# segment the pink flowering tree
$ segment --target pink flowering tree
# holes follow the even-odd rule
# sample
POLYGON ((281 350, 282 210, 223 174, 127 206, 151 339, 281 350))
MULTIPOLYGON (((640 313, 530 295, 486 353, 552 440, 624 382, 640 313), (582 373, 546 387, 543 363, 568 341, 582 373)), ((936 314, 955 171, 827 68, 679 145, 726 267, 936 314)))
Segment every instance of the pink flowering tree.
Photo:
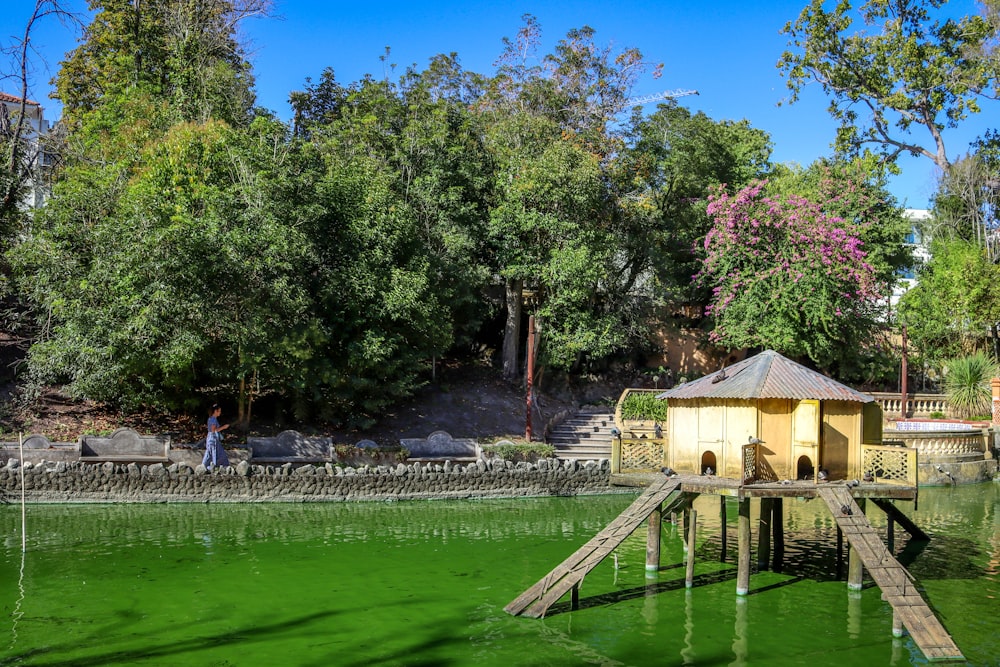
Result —
POLYGON ((759 347, 773 349, 792 357, 809 358, 821 368, 830 368, 852 353, 879 325, 878 316, 890 287, 885 271, 871 261, 863 241, 868 223, 864 219, 848 221, 825 212, 821 206, 799 195, 768 196, 766 182, 758 181, 730 196, 720 187, 711 197, 707 212, 714 222, 704 241, 705 261, 696 279, 712 290, 707 312, 714 318, 714 328, 709 337, 716 343, 730 348, 759 347))

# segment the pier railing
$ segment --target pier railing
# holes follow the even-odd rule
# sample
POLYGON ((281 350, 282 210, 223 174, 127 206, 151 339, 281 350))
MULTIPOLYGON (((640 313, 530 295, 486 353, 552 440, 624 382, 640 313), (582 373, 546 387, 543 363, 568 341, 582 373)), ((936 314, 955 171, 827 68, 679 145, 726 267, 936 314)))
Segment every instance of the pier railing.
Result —
POLYGON ((889 481, 905 483, 916 486, 918 478, 918 449, 896 445, 873 445, 863 444, 862 449, 862 455, 861 474, 870 473, 874 476, 875 481, 889 481))

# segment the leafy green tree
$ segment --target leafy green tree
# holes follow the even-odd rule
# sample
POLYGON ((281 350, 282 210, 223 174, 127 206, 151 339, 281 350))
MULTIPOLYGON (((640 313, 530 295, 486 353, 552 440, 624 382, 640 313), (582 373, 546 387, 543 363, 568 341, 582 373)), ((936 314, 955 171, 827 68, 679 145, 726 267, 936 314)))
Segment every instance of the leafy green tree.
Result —
POLYGON ((720 186, 738 189, 767 174, 770 169, 771 141, 765 132, 751 127, 747 121, 716 121, 700 112, 694 114, 673 102, 661 105, 648 117, 636 109, 627 130, 628 147, 614 167, 614 182, 621 205, 621 227, 616 234, 621 268, 630 286, 649 285, 648 294, 675 305, 708 304, 709 294, 691 281, 691 276, 698 272, 703 259, 702 242, 712 224, 706 212, 709 194, 720 186))
POLYGON ((828 10, 824 0, 811 0, 796 20, 785 27, 791 49, 783 54, 778 64, 787 81, 793 103, 806 85, 816 81, 830 98, 829 112, 840 124, 835 145, 841 150, 856 154, 872 147, 891 162, 903 152, 928 157, 945 173, 950 169, 952 159, 946 151, 944 132, 980 109, 979 100, 995 98, 1000 61, 988 53, 1000 33, 1000 24, 976 14, 956 20, 941 16, 945 0, 867 0, 855 5, 845 0, 828 10), (914 135, 916 129, 924 133, 922 138, 914 135))
POLYGON ((1000 299, 995 288, 1000 280, 1000 267, 988 259, 982 246, 973 241, 940 236, 931 240, 929 261, 919 269, 917 284, 902 297, 899 307, 900 319, 906 324, 913 346, 928 368, 940 370, 947 359, 960 357, 989 345, 994 355, 1000 343, 997 328, 1000 317, 1000 299))

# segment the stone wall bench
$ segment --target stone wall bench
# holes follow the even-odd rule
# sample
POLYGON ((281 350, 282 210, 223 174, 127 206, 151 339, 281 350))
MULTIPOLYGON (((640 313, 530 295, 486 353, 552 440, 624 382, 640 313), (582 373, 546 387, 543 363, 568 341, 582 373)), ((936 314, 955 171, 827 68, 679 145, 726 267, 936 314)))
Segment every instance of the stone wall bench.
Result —
POLYGON ((79 440, 79 458, 80 462, 97 463, 109 462, 122 463, 170 463, 170 438, 166 436, 154 436, 142 435, 129 428, 119 428, 109 436, 84 435, 79 440))
POLYGON ((413 462, 441 462, 449 460, 453 462, 474 462, 482 457, 482 449, 474 439, 456 439, 444 431, 435 431, 426 438, 409 438, 400 440, 401 445, 409 452, 408 461, 413 462))
POLYGON ((250 463, 265 465, 281 465, 286 463, 301 464, 322 464, 334 461, 334 456, 332 439, 327 437, 310 437, 293 430, 286 430, 273 437, 247 437, 247 444, 250 451, 250 463))

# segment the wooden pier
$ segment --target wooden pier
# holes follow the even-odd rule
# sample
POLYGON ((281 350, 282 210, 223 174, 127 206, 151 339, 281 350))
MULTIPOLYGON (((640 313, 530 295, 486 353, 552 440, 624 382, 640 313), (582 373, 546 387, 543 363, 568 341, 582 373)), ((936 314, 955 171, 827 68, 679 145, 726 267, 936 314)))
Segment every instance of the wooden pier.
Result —
MULTIPOLYGON (((585 576, 637 529, 669 496, 677 491, 680 484, 680 480, 662 476, 654 483, 607 527, 539 581, 506 606, 504 610, 513 615, 523 615, 535 618, 542 618, 550 606, 572 589, 574 602, 577 598, 578 586, 585 576)), ((678 494, 670 505, 681 505, 689 500, 682 494, 678 494)))
MULTIPOLYGON (((961 652, 921 595, 908 571, 893 556, 864 514, 863 505, 867 498, 889 515, 890 527, 894 522, 918 539, 927 539, 926 534, 892 504, 891 500, 916 500, 917 490, 915 486, 897 484, 794 481, 760 484, 741 484, 737 480, 692 475, 668 476, 658 473, 645 473, 638 475, 614 475, 612 482, 621 485, 646 486, 646 490, 623 512, 595 537, 505 607, 509 614, 541 618, 553 604, 568 592, 572 592, 571 607, 577 609, 579 586, 583 578, 641 525, 648 522, 647 551, 647 568, 658 567, 661 514, 690 509, 692 501, 701 493, 739 498, 737 595, 745 595, 749 589, 751 540, 749 503, 751 498, 761 498, 758 565, 765 567, 773 535, 776 550, 780 549, 784 539, 781 515, 781 499, 786 497, 821 498, 836 522, 840 534, 846 537, 852 549, 848 585, 859 590, 864 567, 882 591, 883 597, 894 609, 894 633, 901 634, 903 625, 929 661, 964 661, 961 652)), ((688 547, 687 584, 691 586, 696 518, 692 515, 688 547)))

